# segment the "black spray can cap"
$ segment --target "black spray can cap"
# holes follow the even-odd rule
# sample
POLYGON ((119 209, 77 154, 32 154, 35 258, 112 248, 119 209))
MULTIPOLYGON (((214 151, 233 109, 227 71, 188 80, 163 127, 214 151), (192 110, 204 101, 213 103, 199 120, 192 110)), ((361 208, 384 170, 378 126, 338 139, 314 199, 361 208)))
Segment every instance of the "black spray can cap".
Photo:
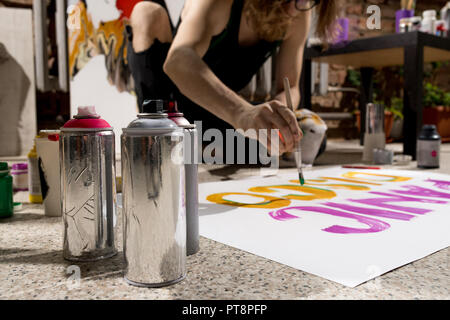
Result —
POLYGON ((440 140, 441 138, 437 130, 435 125, 430 124, 424 124, 422 128, 419 137, 420 140, 440 140))
POLYGON ((164 100, 160 100, 158 99, 156 100, 144 100, 142 107, 144 115, 145 114, 160 113, 164 113, 164 100))

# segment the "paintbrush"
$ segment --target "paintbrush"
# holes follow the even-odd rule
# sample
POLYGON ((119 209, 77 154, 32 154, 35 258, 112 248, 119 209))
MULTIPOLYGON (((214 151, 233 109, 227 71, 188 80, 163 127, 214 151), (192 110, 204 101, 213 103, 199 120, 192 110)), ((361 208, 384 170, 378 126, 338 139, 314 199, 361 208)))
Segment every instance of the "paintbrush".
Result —
MULTIPOLYGON (((295 150, 294 152, 296 164, 298 170, 299 180, 301 185, 304 185, 305 181, 303 174, 302 167, 302 160, 300 143, 298 141, 295 146, 295 150)), ((286 97, 287 106, 294 112, 294 109, 291 97, 290 90, 290 85, 289 80, 286 76, 284 79, 284 85, 286 97)))

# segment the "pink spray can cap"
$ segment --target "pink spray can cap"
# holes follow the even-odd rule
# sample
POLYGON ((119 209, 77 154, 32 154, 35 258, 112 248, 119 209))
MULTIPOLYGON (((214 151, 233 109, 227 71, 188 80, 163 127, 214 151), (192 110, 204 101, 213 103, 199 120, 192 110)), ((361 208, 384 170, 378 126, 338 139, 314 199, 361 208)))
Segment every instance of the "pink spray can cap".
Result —
POLYGON ((112 127, 103 119, 97 114, 94 106, 87 106, 83 107, 78 107, 78 114, 74 116, 74 119, 69 120, 63 127, 61 130, 65 131, 73 129, 104 130, 112 130, 112 127))
POLYGON ((173 100, 168 100, 170 101, 166 101, 166 107, 169 118, 170 119, 174 122, 180 127, 190 127, 191 125, 189 121, 184 117, 184 114, 179 111, 178 108, 177 102, 173 100))

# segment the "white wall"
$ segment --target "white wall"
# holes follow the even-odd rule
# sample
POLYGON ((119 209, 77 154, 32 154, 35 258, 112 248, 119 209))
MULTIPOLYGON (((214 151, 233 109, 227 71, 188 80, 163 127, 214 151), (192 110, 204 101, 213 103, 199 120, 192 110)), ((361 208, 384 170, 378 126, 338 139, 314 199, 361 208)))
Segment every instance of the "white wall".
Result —
POLYGON ((37 132, 36 107, 35 84, 35 69, 34 58, 32 13, 31 9, 0 8, 0 61, 0 156, 15 156, 27 154, 32 147, 34 138, 37 132))

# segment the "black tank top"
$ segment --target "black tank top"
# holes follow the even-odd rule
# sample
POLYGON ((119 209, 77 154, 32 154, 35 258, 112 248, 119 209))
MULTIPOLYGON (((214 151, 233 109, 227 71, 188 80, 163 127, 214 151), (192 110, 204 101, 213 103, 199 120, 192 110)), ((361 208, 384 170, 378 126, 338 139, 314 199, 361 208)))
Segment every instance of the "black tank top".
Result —
POLYGON ((269 42, 264 40, 261 40, 253 46, 243 47, 239 45, 239 33, 242 13, 244 5, 244 0, 234 0, 232 6, 229 20, 226 27, 221 33, 213 37, 209 47, 203 58, 204 61, 218 78, 227 86, 234 91, 239 91, 246 86, 268 58, 273 54, 282 41, 269 42))
MULTIPOLYGON (((209 47, 203 58, 203 60, 217 77, 228 87, 237 93, 246 86, 268 58, 272 55, 281 43, 281 41, 270 42, 262 40, 255 45, 247 47, 243 47, 239 46, 239 32, 242 12, 244 5, 244 0, 234 0, 232 6, 229 20, 226 27, 221 33, 213 37, 209 47)), ((186 117, 191 123, 201 120, 204 131, 211 128, 222 130, 232 127, 229 124, 196 104, 178 91, 174 89, 174 95, 186 117)), ((176 34, 176 28, 173 33, 176 34)))

